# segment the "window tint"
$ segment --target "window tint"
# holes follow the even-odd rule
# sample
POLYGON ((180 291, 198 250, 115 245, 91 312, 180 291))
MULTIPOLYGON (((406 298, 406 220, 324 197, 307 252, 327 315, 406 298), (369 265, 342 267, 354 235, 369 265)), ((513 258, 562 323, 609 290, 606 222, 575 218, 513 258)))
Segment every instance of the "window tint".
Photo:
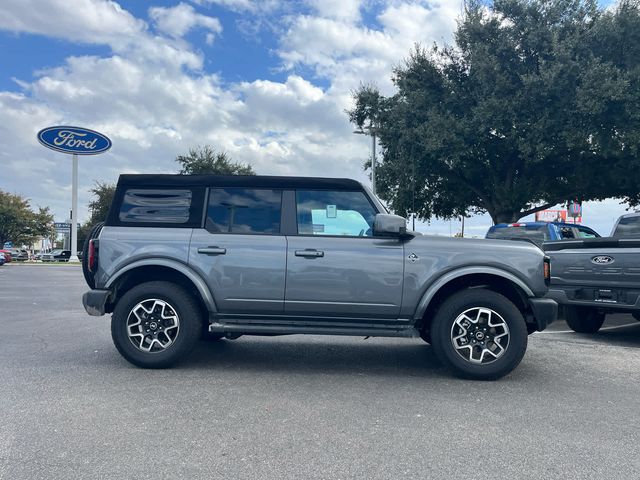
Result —
POLYGON ((625 217, 621 218, 613 234, 613 237, 640 237, 640 216, 632 216, 630 217, 625 217))
POLYGON ((296 191, 298 233, 305 235, 361 236, 372 236, 376 211, 363 192, 333 191, 296 191))
POLYGON ((215 188, 210 190, 206 227, 210 232, 252 234, 278 234, 280 230, 281 202, 282 194, 281 190, 230 188, 215 188))
POLYGON ((128 189, 124 194, 119 215, 119 221, 126 223, 158 223, 181 224, 189 222, 192 199, 192 190, 128 189))

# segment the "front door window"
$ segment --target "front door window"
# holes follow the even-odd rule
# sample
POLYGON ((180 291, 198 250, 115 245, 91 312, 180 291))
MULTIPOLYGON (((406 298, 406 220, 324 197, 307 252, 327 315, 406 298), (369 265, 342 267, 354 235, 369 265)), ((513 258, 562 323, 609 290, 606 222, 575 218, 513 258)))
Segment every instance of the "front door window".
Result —
POLYGON ((375 219, 376 211, 363 192, 304 190, 300 190, 296 192, 298 235, 368 237, 373 236, 373 227, 375 219))

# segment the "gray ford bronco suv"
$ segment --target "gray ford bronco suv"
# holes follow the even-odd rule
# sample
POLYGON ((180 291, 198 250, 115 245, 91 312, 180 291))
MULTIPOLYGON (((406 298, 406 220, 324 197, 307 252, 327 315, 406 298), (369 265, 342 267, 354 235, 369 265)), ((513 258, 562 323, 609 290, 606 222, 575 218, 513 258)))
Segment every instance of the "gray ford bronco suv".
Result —
POLYGON ((527 243, 431 237, 407 231, 405 218, 389 214, 381 202, 360 183, 347 179, 253 176, 121 175, 106 223, 96 226, 86 242, 83 269, 91 290, 83 295, 83 305, 90 315, 112 314, 111 328, 114 345, 129 362, 147 368, 166 368, 187 355, 201 336, 232 339, 245 335, 315 334, 400 337, 419 337, 431 344, 442 363, 459 376, 478 379, 496 379, 515 369, 525 353, 528 333, 542 330, 557 317, 557 303, 546 297, 550 273, 548 259, 540 249, 527 243))

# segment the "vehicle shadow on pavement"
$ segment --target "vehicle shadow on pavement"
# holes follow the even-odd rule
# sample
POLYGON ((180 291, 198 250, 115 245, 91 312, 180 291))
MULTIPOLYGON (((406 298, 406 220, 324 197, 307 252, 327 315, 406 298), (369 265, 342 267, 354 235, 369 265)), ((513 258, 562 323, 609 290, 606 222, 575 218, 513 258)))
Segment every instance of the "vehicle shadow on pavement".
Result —
POLYGON ((640 348, 640 323, 622 328, 618 328, 614 330, 606 330, 606 324, 604 329, 595 334, 574 334, 583 339, 587 339, 601 344, 605 344, 613 346, 619 346, 640 348))
MULTIPOLYGON (((563 320, 553 324, 553 328, 541 333, 543 335, 559 340, 579 343, 586 341, 593 343, 612 346, 616 346, 636 348, 640 348, 640 322, 636 321, 631 315, 616 315, 612 318, 607 318, 601 329, 597 333, 591 334, 578 333, 571 331, 567 324, 563 320)), ((541 334, 534 334, 539 339, 541 334)))
POLYGON ((243 371, 277 371, 331 374, 359 374, 363 373, 385 375, 449 376, 435 356, 430 345, 409 340, 406 344, 386 342, 382 339, 342 342, 337 343, 331 338, 306 342, 294 337, 256 337, 246 336, 237 340, 201 341, 192 354, 181 366, 189 368, 196 367, 243 371))

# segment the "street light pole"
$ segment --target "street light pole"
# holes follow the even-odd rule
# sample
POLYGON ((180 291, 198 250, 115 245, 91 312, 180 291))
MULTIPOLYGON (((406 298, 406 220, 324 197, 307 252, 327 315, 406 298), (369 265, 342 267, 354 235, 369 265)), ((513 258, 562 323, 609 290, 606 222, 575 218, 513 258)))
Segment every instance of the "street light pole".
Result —
POLYGON ((375 197, 376 194, 376 140, 376 136, 374 130, 370 128, 372 139, 372 192, 375 197))
POLYGON ((376 135, 372 125, 367 127, 368 133, 362 129, 353 131, 354 134, 367 135, 371 135, 372 139, 372 162, 371 166, 372 178, 372 193, 376 196, 376 135))

